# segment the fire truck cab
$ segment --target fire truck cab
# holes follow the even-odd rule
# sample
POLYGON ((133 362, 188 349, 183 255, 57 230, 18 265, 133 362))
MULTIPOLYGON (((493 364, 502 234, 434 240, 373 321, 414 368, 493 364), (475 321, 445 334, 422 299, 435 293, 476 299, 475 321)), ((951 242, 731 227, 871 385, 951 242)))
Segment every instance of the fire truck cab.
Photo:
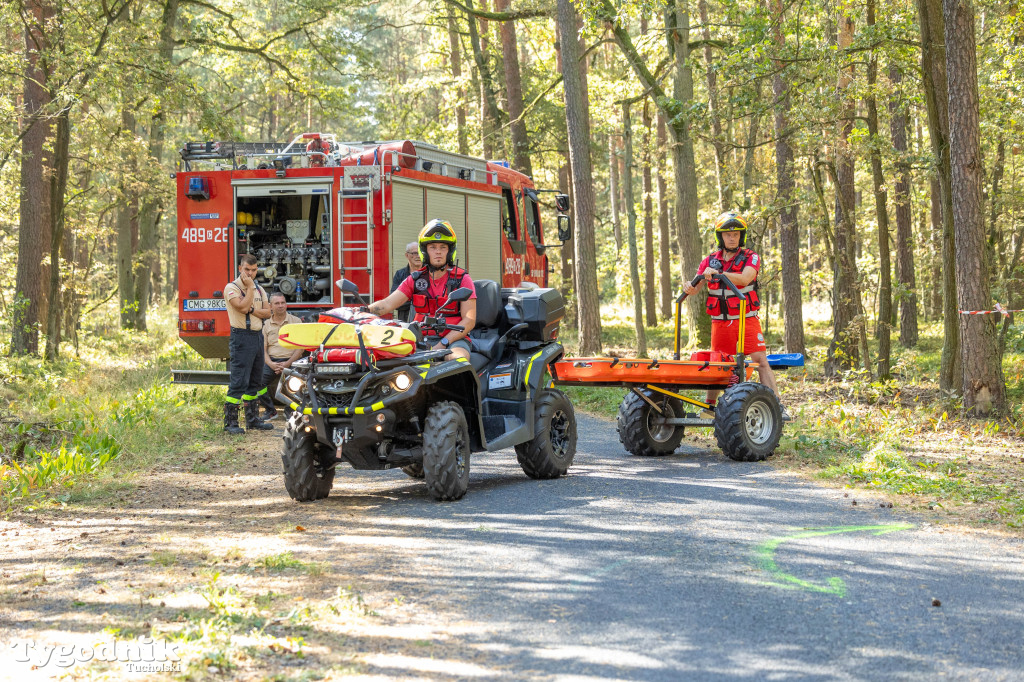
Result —
MULTIPOLYGON (((530 178, 501 163, 448 152, 423 142, 403 141, 346 143, 324 133, 306 133, 287 143, 188 142, 180 151, 182 167, 176 174, 178 237, 179 336, 205 358, 227 358, 229 329, 223 286, 237 276, 238 256, 247 253, 257 257, 260 283, 269 293, 279 292, 285 295, 290 313, 304 317, 355 301, 332 284, 343 277, 357 283, 361 295, 372 301, 388 295, 394 271, 408 265, 403 253, 429 219, 440 218, 451 222, 458 236, 458 263, 475 279, 492 279, 503 287, 548 286, 547 249, 562 245, 545 243, 541 220, 541 194, 530 178)), ((558 235, 562 243, 571 237, 568 196, 556 195, 558 235)))

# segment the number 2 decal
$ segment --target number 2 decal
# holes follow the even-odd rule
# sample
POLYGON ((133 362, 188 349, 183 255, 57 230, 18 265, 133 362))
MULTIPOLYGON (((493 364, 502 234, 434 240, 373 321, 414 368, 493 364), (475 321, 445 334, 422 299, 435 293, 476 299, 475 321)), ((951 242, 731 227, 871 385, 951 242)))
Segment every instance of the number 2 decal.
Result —
POLYGON ((394 335, 394 330, 388 328, 385 332, 382 338, 381 343, 383 345, 388 343, 394 335))

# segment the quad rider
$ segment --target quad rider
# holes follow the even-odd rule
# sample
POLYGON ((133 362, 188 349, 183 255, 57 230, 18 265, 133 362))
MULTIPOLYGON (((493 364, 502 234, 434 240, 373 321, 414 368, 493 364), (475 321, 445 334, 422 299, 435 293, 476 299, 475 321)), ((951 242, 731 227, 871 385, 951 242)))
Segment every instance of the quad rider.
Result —
MULTIPOLYGON (((712 279, 714 275, 721 274, 730 279, 747 302, 744 341, 744 353, 756 366, 761 382, 779 396, 774 374, 768 363, 765 340, 757 314, 760 307, 757 278, 761 264, 760 255, 744 246, 747 227, 745 219, 738 212, 725 212, 718 217, 715 224, 715 234, 719 249, 703 259, 696 273, 704 276, 695 286, 685 283, 684 292, 689 296, 695 294, 704 283, 708 285, 707 311, 712 318, 711 350, 730 355, 736 353, 739 329, 740 300, 729 288, 712 279)), ((707 393, 707 402, 713 406, 720 391, 710 389, 707 393)), ((783 406, 782 415, 785 421, 791 417, 783 406)))
MULTIPOLYGON (((389 314, 410 300, 415 311, 415 321, 422 322, 427 316, 443 318, 447 325, 461 326, 463 331, 449 330, 436 336, 436 341, 432 346, 432 350, 451 349, 447 359, 470 358, 470 343, 468 337, 476 322, 476 295, 473 281, 464 270, 458 267, 455 262, 457 241, 455 232, 449 221, 434 219, 426 224, 419 233, 417 244, 423 267, 413 272, 388 296, 365 307, 368 312, 378 315, 389 314), (460 309, 455 310, 455 303, 444 306, 450 294, 460 288, 469 288, 473 293, 470 298, 458 304, 460 309)), ((430 330, 424 330, 425 335, 431 334, 430 330)))

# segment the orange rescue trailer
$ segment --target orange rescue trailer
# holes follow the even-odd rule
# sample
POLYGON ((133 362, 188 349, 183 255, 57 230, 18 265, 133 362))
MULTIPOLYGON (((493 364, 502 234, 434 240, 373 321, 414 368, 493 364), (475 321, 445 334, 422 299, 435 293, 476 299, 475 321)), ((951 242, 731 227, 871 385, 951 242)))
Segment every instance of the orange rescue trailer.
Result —
MULTIPOLYGON (((686 427, 713 427, 719 446, 729 458, 740 461, 760 461, 772 454, 781 437, 783 421, 781 407, 774 393, 764 385, 750 380, 754 369, 746 362, 743 345, 746 314, 746 302, 728 277, 720 274, 714 277, 740 298, 739 331, 736 356, 706 351, 695 353, 687 360, 680 359, 681 306, 687 294, 680 294, 676 300, 674 359, 567 358, 551 364, 550 368, 555 385, 621 386, 629 389, 619 408, 617 417, 619 438, 628 452, 638 456, 657 456, 671 454, 682 440, 686 427), (686 396, 680 392, 690 390, 724 390, 715 405, 686 396), (715 413, 713 418, 704 418, 686 409, 690 406, 715 413)), ((802 356, 779 356, 778 366, 802 365, 802 356)), ((700 275, 690 283, 696 286, 700 275)))

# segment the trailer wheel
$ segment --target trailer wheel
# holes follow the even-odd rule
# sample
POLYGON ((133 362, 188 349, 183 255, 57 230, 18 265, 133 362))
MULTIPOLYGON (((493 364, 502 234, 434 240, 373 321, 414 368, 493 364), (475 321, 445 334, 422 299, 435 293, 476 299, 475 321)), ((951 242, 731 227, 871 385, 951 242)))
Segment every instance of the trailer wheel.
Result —
POLYGON ((534 439, 515 446, 518 461, 526 475, 534 479, 553 479, 565 475, 572 464, 576 450, 577 434, 575 414, 571 403, 564 393, 555 389, 543 389, 535 403, 534 420, 534 439))
POLYGON ((729 459, 751 462, 763 460, 772 454, 780 441, 783 424, 780 405, 773 391, 757 382, 742 382, 731 387, 718 399, 715 420, 715 435, 719 446, 729 459))
POLYGON ((685 433, 685 427, 659 423, 660 419, 667 418, 683 417, 685 413, 681 401, 644 388, 641 393, 657 405, 662 410, 661 414, 635 392, 631 391, 627 393, 619 407, 617 418, 617 429, 620 441, 628 452, 636 456, 661 456, 671 454, 678 447, 685 433))
POLYGON ((332 489, 335 472, 333 453, 319 444, 314 433, 306 431, 297 414, 293 414, 284 428, 282 459, 286 489, 292 499, 302 502, 326 498, 332 489))
POLYGON ((427 413, 423 431, 423 469, 425 482, 431 495, 438 501, 457 500, 464 496, 468 488, 470 464, 470 442, 467 422, 462 408, 457 402, 443 401, 430 406, 427 413))
POLYGON ((401 470, 410 477, 416 479, 424 479, 424 471, 422 463, 414 463, 402 467, 401 470))

